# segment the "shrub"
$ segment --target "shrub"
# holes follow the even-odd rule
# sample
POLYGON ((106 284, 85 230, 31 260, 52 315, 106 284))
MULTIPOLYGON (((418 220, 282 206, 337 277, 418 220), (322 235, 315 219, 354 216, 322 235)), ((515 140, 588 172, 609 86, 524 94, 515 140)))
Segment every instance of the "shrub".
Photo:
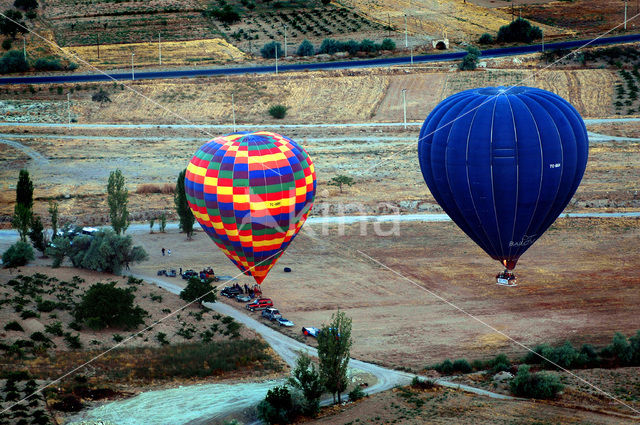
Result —
POLYGON ((216 7, 214 3, 210 3, 208 7, 203 13, 205 17, 212 17, 226 24, 231 24, 240 21, 241 16, 237 9, 232 6, 228 4, 224 4, 221 8, 216 7))
POLYGON ((365 39, 361 41, 359 48, 360 51, 369 53, 371 52, 375 52, 378 50, 379 46, 374 43, 373 41, 368 39, 365 39))
MULTIPOLYGON (((131 236, 118 235, 110 229, 106 229, 95 233, 93 236, 81 235, 75 237, 69 247, 65 247, 66 254, 70 257, 72 264, 76 267, 116 274, 120 274, 123 267, 127 268, 129 263, 143 261, 149 257, 141 246, 132 246, 132 241, 131 236)), ((57 253, 57 249, 47 251, 48 255, 62 256, 64 252, 57 253)), ((53 241, 57 245, 58 237, 53 241)))
POLYGON ((72 335, 68 332, 64 337, 64 339, 70 349, 78 349, 82 348, 82 344, 79 338, 79 335, 72 335))
POLYGON ((8 38, 4 40, 3 40, 2 44, 2 48, 5 50, 10 50, 12 46, 12 39, 8 38))
POLYGON ((349 400, 354 401, 354 402, 363 398, 367 395, 366 394, 360 385, 356 385, 348 394, 349 398, 349 400))
POLYGON ((542 32, 539 27, 535 27, 530 24, 530 22, 522 18, 518 18, 508 25, 500 27, 497 37, 497 42, 522 42, 529 43, 534 40, 542 38, 542 32))
POLYGON ((63 336, 62 323, 58 321, 51 324, 45 325, 45 331, 50 334, 57 336, 63 336))
POLYGON ((64 68, 59 59, 54 57, 45 57, 43 58, 39 58, 35 61, 33 65, 36 70, 41 71, 54 71, 63 70, 64 68))
POLYGON ((380 49, 383 50, 394 50, 396 49, 396 45, 394 41, 388 38, 384 38, 380 46, 380 49))
POLYGON ((272 105, 269 109, 268 111, 270 115, 274 118, 278 119, 282 119, 286 116, 288 108, 286 106, 278 104, 279 105, 272 105))
POLYGON ((162 345, 168 345, 169 343, 169 342, 166 337, 167 337, 166 333, 160 332, 156 334, 156 340, 162 345))
POLYGON ((9 331, 19 331, 24 332, 24 328, 16 321, 11 321, 4 326, 4 330, 9 331))
POLYGON ((80 322, 86 322, 88 326, 94 329, 102 329, 106 327, 114 327, 135 328, 144 322, 143 318, 149 314, 139 306, 134 306, 134 296, 130 290, 115 287, 115 281, 107 284, 97 283, 89 288, 76 308, 74 314, 76 320, 80 322))
POLYGON ((203 302, 216 302, 217 298, 215 288, 211 284, 211 280, 203 282, 197 277, 193 277, 189 279, 186 287, 180 292, 180 298, 188 302, 192 302, 196 300, 201 304, 203 302))
POLYGON ((52 407, 56 410, 67 412, 77 412, 81 410, 83 406, 81 400, 77 396, 73 395, 67 395, 60 401, 53 403, 52 407))
POLYGON ((265 399, 258 404, 257 409, 258 417, 266 422, 270 424, 283 424, 292 423, 298 415, 299 411, 294 399, 286 386, 275 386, 267 392, 265 399))
POLYGON ((477 48, 471 46, 467 48, 468 53, 465 56, 462 61, 459 65, 459 70, 475 70, 477 66, 479 55, 480 57, 481 53, 477 48))
POLYGON ((499 354, 493 359, 489 362, 489 366, 491 366, 491 373, 495 374, 502 371, 509 371, 511 364, 506 355, 504 354, 499 354))
POLYGON ((315 49, 313 45, 309 40, 306 39, 302 41, 302 42, 299 46, 296 52, 297 56, 310 56, 314 55, 315 51, 315 49))
POLYGON ((491 44, 495 41, 494 40, 493 36, 487 33, 485 33, 481 35, 478 41, 478 43, 484 45, 491 44))
POLYGON ((278 42, 273 41, 273 42, 268 43, 263 46, 260 51, 262 57, 266 59, 275 58, 276 56, 276 51, 278 57, 282 57, 283 51, 281 44, 278 42))
POLYGON ((450 359, 446 359, 446 360, 439 364, 435 366, 435 369, 442 374, 447 375, 449 375, 453 373, 453 364, 450 359))
POLYGON ((15 7, 22 10, 27 11, 38 8, 38 4, 37 0, 15 0, 14 3, 14 7, 15 7))
POLYGON ((462 373, 469 373, 472 371, 472 367, 466 359, 458 359, 453 362, 452 366, 454 371, 462 373))
POLYGON ((113 341, 117 343, 123 342, 124 338, 122 335, 118 334, 114 334, 112 337, 113 341))
POLYGON ((557 376, 543 373, 530 373, 530 369, 528 365, 522 365, 518 368, 518 372, 510 384, 512 393, 517 396, 540 399, 551 399, 556 397, 557 393, 564 388, 557 376))
POLYGON ((39 314, 33 311, 29 310, 23 310, 20 315, 22 319, 35 318, 39 318, 40 316, 39 314))
POLYGON ((32 246, 26 242, 19 241, 12 245, 3 253, 2 257, 3 267, 8 268, 13 268, 26 265, 30 261, 34 260, 35 257, 32 246))
POLYGON ((101 104, 102 105, 106 103, 110 103, 112 101, 111 100, 107 92, 101 88, 98 92, 94 93, 91 98, 93 102, 97 102, 101 104))
POLYGON ((414 388, 422 390, 429 389, 433 388, 435 385, 434 381, 433 381, 429 379, 423 379, 417 376, 416 376, 412 379, 411 386, 414 388))
POLYGON ((11 50, 6 53, 0 59, 0 73, 4 74, 8 73, 19 72, 24 72, 28 70, 29 66, 26 60, 25 60, 23 52, 16 50, 11 50))
POLYGON ((634 356, 631 344, 630 345, 627 339, 622 333, 616 332, 610 345, 606 347, 604 351, 615 357, 620 363, 625 364, 630 363, 634 356))
POLYGON ((54 310, 58 305, 59 304, 55 302, 50 300, 39 300, 37 303, 37 310, 41 312, 50 312, 54 310))
POLYGON ((331 39, 324 39, 320 47, 318 52, 322 54, 333 54, 339 51, 341 51, 340 43, 338 41, 331 39))

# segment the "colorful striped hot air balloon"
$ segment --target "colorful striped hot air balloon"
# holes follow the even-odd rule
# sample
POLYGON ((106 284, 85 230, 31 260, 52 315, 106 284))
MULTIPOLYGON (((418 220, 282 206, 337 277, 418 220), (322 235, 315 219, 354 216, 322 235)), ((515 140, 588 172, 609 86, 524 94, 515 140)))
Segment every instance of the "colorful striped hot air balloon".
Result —
POLYGON ((253 276, 257 284, 261 283, 305 222, 314 200, 316 185, 314 166, 307 152, 291 139, 272 132, 259 131, 234 133, 216 138, 200 147, 189 163, 185 177, 185 186, 188 203, 195 217, 204 230, 232 262, 245 274, 253 276))

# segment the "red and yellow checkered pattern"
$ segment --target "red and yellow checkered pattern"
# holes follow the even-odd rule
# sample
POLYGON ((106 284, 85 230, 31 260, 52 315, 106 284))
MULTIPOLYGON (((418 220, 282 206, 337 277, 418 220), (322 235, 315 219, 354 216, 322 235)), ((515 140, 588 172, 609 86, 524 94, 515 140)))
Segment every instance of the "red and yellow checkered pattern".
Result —
POLYGON ((234 133, 216 138, 200 147, 188 165, 185 180, 187 199, 195 217, 205 231, 225 254, 245 274, 253 276, 257 283, 261 283, 305 222, 314 200, 316 185, 314 166, 306 151, 291 139, 272 132, 260 131, 234 133))

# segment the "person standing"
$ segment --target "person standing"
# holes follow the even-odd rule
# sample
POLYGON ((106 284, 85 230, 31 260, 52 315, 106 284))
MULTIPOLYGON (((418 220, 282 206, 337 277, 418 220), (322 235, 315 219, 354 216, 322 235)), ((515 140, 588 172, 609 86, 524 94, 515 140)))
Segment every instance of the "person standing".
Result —
POLYGON ((168 249, 167 252, 168 256, 171 256, 171 249, 168 249))
POLYGON ((165 249, 166 248, 162 247, 161 252, 162 252, 162 256, 165 256, 165 249))

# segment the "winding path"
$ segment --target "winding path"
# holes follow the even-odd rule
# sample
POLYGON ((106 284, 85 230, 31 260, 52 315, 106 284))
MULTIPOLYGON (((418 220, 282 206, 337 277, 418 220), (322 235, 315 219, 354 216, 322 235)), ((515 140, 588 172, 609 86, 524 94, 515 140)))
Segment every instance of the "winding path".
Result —
POLYGON ((23 152, 27 155, 38 165, 46 165, 49 163, 48 159, 36 151, 26 146, 25 146, 18 142, 11 140, 4 139, 0 139, 0 143, 13 147, 23 152))

